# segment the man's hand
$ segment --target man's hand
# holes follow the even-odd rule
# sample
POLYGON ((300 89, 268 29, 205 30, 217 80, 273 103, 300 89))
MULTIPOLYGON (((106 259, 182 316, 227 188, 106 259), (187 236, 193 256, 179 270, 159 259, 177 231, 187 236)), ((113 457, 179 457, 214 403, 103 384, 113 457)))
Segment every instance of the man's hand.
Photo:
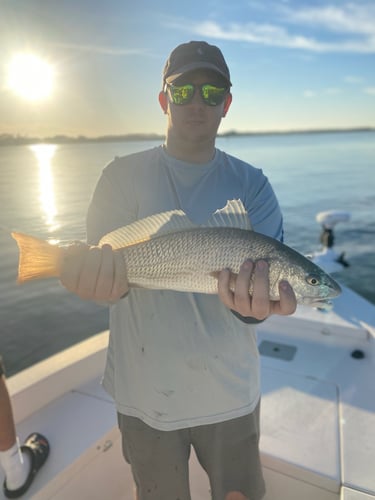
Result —
POLYGON ((113 303, 120 299, 129 289, 125 264, 121 253, 113 251, 110 245, 103 245, 103 247, 92 247, 82 244, 74 244, 65 250, 65 257, 62 264, 60 279, 62 284, 70 291, 74 293, 83 299, 99 302, 106 302, 113 303))
POLYGON ((269 297, 269 270, 267 262, 260 260, 255 265, 252 261, 248 260, 243 263, 235 282, 234 291, 230 289, 231 279, 231 272, 226 269, 221 271, 218 280, 218 293, 221 300, 227 307, 245 317, 252 317, 259 320, 263 320, 272 314, 289 315, 294 313, 297 305, 295 295, 292 288, 286 281, 282 281, 279 285, 279 291, 280 299, 277 301, 271 301, 269 297), (249 293, 249 286, 252 278, 254 283, 252 296, 249 293))

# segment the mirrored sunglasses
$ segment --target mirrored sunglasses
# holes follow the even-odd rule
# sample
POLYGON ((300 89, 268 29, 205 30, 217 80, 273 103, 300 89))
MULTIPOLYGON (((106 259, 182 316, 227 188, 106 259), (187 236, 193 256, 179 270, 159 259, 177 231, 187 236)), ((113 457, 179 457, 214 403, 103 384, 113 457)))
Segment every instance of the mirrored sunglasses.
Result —
POLYGON ((228 88, 207 83, 199 85, 189 84, 179 85, 166 84, 168 94, 171 101, 176 105, 185 105, 191 102, 198 88, 201 96, 204 103, 209 106, 216 106, 223 103, 228 92, 228 88))

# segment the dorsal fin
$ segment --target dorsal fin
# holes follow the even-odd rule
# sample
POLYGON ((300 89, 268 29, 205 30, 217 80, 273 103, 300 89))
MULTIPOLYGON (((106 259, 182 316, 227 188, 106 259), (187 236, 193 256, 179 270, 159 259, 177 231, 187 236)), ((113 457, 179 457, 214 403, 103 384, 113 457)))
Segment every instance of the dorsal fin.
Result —
POLYGON ((241 200, 229 200, 225 207, 214 212, 205 223, 198 226, 191 221, 183 210, 178 209, 156 214, 134 222, 111 232, 106 235, 100 240, 99 245, 110 244, 114 250, 137 244, 148 240, 154 237, 167 234, 189 230, 198 227, 232 227, 250 230, 251 228, 250 220, 241 200))
POLYGON ((250 221, 249 216, 241 200, 237 199, 238 200, 229 200, 226 205, 222 208, 215 211, 211 216, 206 223, 202 224, 201 227, 232 227, 240 229, 250 230, 252 229, 250 221))

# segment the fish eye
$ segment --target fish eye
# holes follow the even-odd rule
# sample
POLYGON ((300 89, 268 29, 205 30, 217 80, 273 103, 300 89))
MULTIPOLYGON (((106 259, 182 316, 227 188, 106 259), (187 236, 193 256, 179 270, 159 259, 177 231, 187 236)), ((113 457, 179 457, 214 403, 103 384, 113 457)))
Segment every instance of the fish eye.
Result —
POLYGON ((319 285, 320 284, 320 280, 318 276, 313 274, 311 274, 306 277, 306 280, 310 285, 315 286, 319 285))

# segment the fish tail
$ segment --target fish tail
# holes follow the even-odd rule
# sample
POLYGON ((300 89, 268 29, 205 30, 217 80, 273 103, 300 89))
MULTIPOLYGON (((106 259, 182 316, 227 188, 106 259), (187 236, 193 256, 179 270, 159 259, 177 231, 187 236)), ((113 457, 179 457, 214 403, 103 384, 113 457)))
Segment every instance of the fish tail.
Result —
POLYGON ((20 252, 19 257, 18 276, 17 283, 22 283, 26 281, 51 277, 58 277, 60 273, 62 255, 63 251, 60 247, 51 244, 44 240, 18 232, 12 232, 11 235, 16 241, 20 252))

